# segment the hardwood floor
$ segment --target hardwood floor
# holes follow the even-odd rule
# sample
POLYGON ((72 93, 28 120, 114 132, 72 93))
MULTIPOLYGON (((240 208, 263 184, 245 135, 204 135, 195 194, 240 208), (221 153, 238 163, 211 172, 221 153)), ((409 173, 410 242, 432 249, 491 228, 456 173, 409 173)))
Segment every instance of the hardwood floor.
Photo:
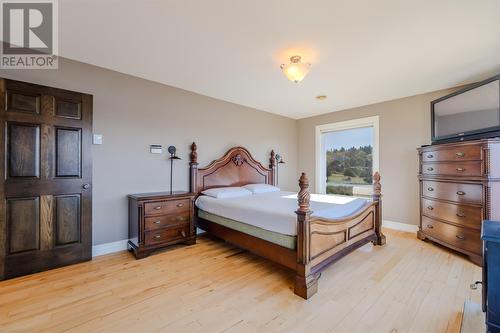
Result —
POLYGON ((202 236, 194 246, 173 248, 162 253, 137 261, 132 254, 126 252, 99 257, 89 262, 6 281, 0 282, 0 332, 223 332, 459 332, 462 311, 465 299, 480 303, 480 289, 473 291, 468 288, 471 283, 481 279, 481 269, 463 258, 443 248, 418 240, 414 234, 385 230, 388 245, 382 247, 364 246, 326 269, 319 281, 319 292, 308 302, 293 294, 293 272, 221 242, 202 236))

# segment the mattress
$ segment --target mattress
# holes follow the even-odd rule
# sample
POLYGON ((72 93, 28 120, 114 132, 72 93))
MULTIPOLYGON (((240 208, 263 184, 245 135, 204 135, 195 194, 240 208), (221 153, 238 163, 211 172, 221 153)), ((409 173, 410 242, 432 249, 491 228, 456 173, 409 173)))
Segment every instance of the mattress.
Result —
MULTIPOLYGON (((243 197, 220 199, 202 195, 196 201, 196 206, 203 211, 207 213, 246 224, 265 230, 289 236, 297 236, 297 230, 296 222, 297 216, 295 213, 298 207, 297 200, 297 193, 291 192, 280 191, 276 192, 257 194, 243 197)), ((312 212, 312 216, 330 219, 340 219, 354 213, 367 204, 367 199, 342 196, 312 194, 310 202, 312 212)))

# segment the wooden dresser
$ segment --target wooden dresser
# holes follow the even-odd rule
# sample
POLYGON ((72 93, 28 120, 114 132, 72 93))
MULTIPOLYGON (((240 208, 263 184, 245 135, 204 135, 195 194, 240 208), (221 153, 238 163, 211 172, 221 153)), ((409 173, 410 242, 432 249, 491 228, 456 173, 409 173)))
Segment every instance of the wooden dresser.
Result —
POLYGON ((485 139, 465 142, 426 146, 418 149, 420 162, 419 178, 420 182, 420 203, 421 219, 418 237, 423 240, 428 239, 468 255, 471 260, 478 265, 482 265, 482 243, 480 239, 481 225, 482 220, 487 219, 500 220, 500 139, 485 139))
POLYGON ((128 195, 129 203, 129 238, 128 243, 129 247, 134 253, 137 259, 144 258, 157 249, 170 245, 179 243, 194 244, 196 241, 196 234, 193 220, 194 208, 194 194, 186 192, 158 192, 156 193, 150 193, 134 194, 128 195))

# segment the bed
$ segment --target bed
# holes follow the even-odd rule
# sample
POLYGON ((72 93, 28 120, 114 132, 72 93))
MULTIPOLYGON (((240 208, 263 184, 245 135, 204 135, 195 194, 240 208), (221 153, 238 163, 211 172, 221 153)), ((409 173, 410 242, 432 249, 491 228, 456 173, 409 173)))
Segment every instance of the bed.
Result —
POLYGON ((381 230, 381 195, 380 174, 374 173, 373 195, 371 199, 364 199, 341 196, 330 196, 310 194, 308 189, 309 183, 305 172, 299 177, 299 193, 281 191, 261 193, 249 196, 223 199, 206 196, 201 194, 205 190, 222 187, 235 187, 250 184, 275 184, 276 159, 271 150, 269 167, 264 166, 253 158, 247 149, 240 147, 234 147, 221 157, 203 168, 198 168, 198 154, 197 147, 195 143, 191 144, 190 166, 190 190, 197 194, 195 219, 198 227, 227 242, 283 265, 295 271, 294 293, 306 299, 317 293, 317 281, 323 268, 370 241, 375 245, 385 245, 385 238, 381 230))

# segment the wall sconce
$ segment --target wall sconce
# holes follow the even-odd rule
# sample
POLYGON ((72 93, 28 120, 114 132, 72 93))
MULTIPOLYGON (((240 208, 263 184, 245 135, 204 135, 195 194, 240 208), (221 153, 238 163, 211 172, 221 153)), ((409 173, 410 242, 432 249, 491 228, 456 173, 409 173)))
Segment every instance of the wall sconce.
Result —
POLYGON ((279 182, 279 165, 281 164, 285 164, 281 155, 277 154, 276 153, 275 158, 277 163, 276 168, 276 186, 278 186, 279 182))
POLYGON ((177 156, 176 155, 176 147, 174 146, 169 146, 168 148, 168 152, 170 155, 169 159, 170 161, 170 194, 172 194, 173 184, 173 161, 176 160, 181 160, 181 158, 177 156))

